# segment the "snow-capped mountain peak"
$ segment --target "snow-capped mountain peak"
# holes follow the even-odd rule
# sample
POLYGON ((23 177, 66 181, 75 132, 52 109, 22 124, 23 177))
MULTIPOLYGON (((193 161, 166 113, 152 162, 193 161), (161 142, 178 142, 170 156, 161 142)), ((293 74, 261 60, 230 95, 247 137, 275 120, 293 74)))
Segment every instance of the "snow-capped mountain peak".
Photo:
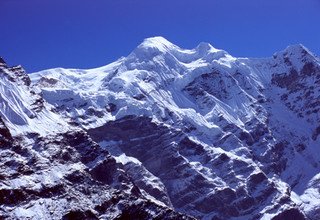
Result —
POLYGON ((311 51, 301 44, 297 44, 295 45, 291 45, 282 51, 276 53, 272 56, 276 59, 279 59, 279 62, 286 64, 287 66, 291 66, 294 68, 298 69, 302 69, 304 64, 307 63, 317 63, 319 60, 311 51))
POLYGON ((162 37, 151 37, 153 38, 148 38, 143 41, 137 48, 133 50, 132 54, 129 55, 127 59, 129 59, 131 63, 133 59, 137 59, 141 61, 141 62, 145 61, 147 62, 152 60, 156 61, 156 59, 162 58, 162 60, 166 60, 169 62, 187 64, 191 63, 200 59, 207 61, 211 61, 215 58, 220 57, 227 55, 228 54, 224 51, 216 49, 209 44, 203 42, 193 49, 183 49, 173 44, 162 37))
POLYGON ((156 36, 158 37, 152 37, 144 39, 144 41, 133 51, 143 50, 147 50, 151 48, 153 48, 157 50, 163 52, 165 52, 179 48, 164 38, 160 36, 156 36))

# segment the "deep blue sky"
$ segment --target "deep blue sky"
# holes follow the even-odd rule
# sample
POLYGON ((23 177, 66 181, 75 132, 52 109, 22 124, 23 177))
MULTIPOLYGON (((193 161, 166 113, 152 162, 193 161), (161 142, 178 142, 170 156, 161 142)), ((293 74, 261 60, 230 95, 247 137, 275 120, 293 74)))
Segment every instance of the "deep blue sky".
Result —
POLYGON ((211 43, 214 47, 223 49, 235 56, 258 57, 270 56, 275 52, 284 48, 290 44, 301 43, 320 56, 320 0, 156 0, 0 0, 0 56, 4 57, 10 65, 21 64, 30 72, 55 67, 89 68, 101 66, 127 55, 145 38, 153 36, 163 36, 173 43, 185 48, 192 48, 202 41, 211 43))

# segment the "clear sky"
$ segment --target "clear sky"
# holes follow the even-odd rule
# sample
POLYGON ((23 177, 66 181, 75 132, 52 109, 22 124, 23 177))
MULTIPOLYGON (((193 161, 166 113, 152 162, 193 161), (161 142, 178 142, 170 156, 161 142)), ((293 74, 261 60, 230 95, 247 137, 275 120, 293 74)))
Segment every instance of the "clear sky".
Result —
POLYGON ((163 36, 172 42, 183 48, 192 48, 202 41, 211 43, 214 47, 225 50, 234 56, 253 57, 263 57, 270 56, 275 52, 283 49, 290 44, 301 43, 320 56, 320 0, 156 0, 0 0, 0 56, 4 57, 10 65, 21 64, 30 72, 56 67, 77 68, 91 68, 108 64, 122 56, 126 56, 145 38, 155 36, 163 36))

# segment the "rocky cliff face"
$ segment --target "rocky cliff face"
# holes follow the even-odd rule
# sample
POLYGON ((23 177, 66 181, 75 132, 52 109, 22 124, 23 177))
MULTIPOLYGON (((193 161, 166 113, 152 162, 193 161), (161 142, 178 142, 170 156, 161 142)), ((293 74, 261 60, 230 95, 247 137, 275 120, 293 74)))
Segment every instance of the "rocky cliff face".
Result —
POLYGON ((259 59, 236 58, 203 42, 193 50, 182 49, 160 37, 148 38, 128 56, 106 66, 89 70, 67 69, 52 69, 26 75, 21 67, 9 68, 2 60, 1 71, 1 119, 0 123, 1 145, 1 213, 3 217, 14 218, 29 217, 34 218, 125 219, 129 216, 134 219, 186 219, 190 218, 209 219, 314 219, 320 218, 319 167, 320 120, 319 116, 320 82, 320 60, 301 45, 291 46, 269 58, 259 59))

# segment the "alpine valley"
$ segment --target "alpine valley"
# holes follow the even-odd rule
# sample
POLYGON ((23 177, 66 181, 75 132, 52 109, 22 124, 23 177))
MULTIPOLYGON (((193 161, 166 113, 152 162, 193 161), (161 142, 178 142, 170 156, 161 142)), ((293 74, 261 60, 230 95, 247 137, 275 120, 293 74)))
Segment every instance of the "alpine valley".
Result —
POLYGON ((216 49, 207 43, 201 43, 194 49, 182 49, 161 37, 147 38, 129 55, 103 67, 87 70, 58 68, 27 74, 21 66, 9 67, 4 60, 0 59, 0 219, 222 219, 266 219, 281 220, 320 219, 320 59, 302 45, 290 46, 268 58, 235 58, 225 51, 216 49))

